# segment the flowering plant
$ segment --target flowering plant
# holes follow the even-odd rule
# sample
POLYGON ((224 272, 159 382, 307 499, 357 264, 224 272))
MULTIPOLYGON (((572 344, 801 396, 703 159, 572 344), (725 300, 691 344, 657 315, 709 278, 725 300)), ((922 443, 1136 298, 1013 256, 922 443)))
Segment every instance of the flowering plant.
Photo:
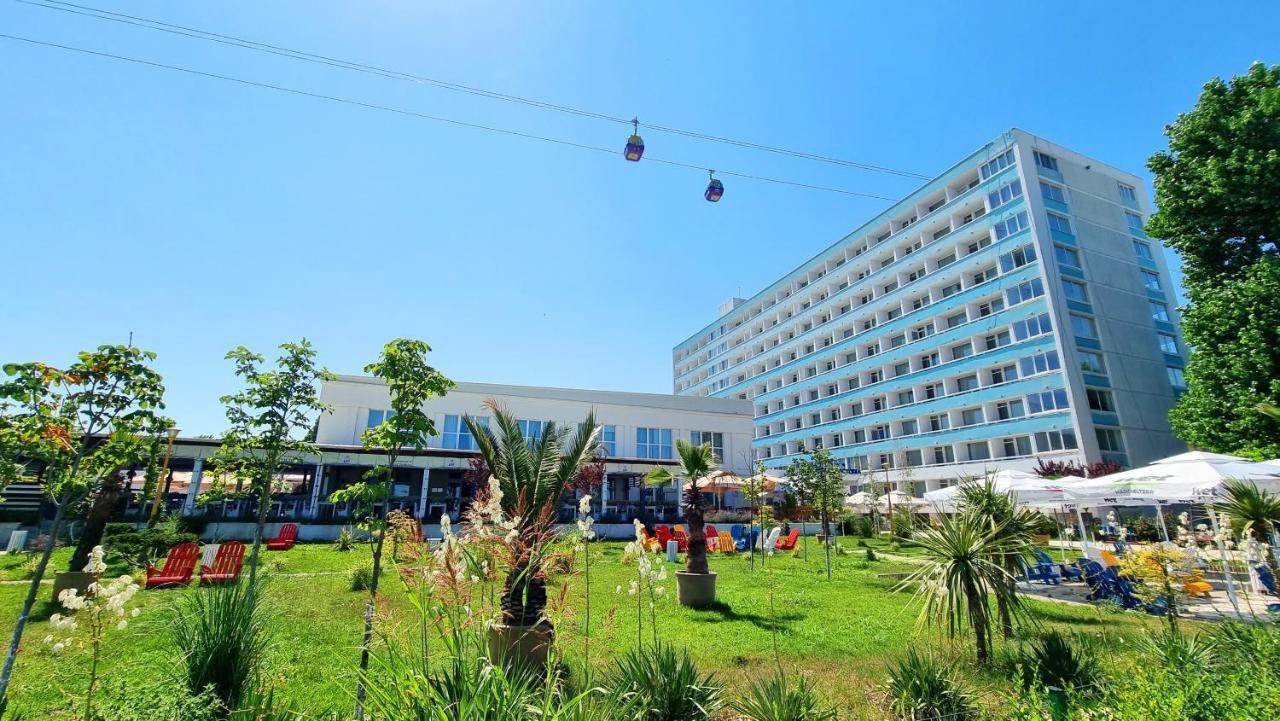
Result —
MULTIPOLYGON (((644 527, 639 519, 634 519, 635 539, 625 546, 623 556, 624 563, 635 562, 637 569, 636 577, 629 582, 628 595, 636 597, 637 625, 637 642, 642 644, 642 634, 644 602, 647 597, 651 629, 656 645, 658 641, 656 622, 656 607, 659 600, 665 595, 666 589, 662 584, 668 578, 666 566, 660 554, 656 552, 651 555, 646 551, 644 527)), ((619 585, 616 590, 619 594, 623 588, 619 585)))
MULTIPOLYGON (((140 615, 140 609, 128 605, 140 588, 131 576, 123 575, 104 583, 96 581, 89 585, 83 596, 74 588, 63 590, 57 600, 71 615, 52 614, 49 627, 57 634, 47 634, 43 641, 55 655, 79 645, 75 633, 81 628, 81 621, 87 630, 87 642, 92 651, 89 685, 86 691, 84 719, 93 718, 92 702, 97 683, 103 643, 109 629, 123 630, 127 628, 129 620, 140 615)), ((100 577, 106 570, 103 547, 99 545, 92 549, 88 563, 83 568, 84 572, 100 577)))

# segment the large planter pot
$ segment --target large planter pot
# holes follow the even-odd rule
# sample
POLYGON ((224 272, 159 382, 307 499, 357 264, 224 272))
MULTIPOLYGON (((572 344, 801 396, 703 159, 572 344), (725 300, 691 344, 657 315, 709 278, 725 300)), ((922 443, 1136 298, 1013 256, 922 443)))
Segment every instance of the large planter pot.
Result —
POLYGON ((496 623, 491 627, 489 635, 490 659, 506 668, 520 668, 527 669, 536 674, 544 672, 547 666, 549 650, 554 639, 554 632, 549 623, 543 622, 535 625, 523 626, 496 623))
POLYGON ((53 585, 53 597, 55 602, 65 589, 75 589, 79 595, 86 595, 89 586, 100 579, 98 574, 81 571, 56 572, 53 585))
POLYGON ((676 580, 677 600, 680 605, 697 608, 708 606, 714 603, 716 599, 716 572, 709 572, 704 574, 685 571, 676 571, 676 580))

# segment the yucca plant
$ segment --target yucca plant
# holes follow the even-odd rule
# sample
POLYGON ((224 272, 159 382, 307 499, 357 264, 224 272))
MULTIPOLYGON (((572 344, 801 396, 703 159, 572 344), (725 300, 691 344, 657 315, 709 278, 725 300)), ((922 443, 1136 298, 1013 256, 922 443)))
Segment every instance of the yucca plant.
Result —
POLYGON ((484 402, 493 417, 492 429, 468 415, 464 419, 490 472, 500 488, 502 511, 513 522, 512 541, 508 543, 509 567, 502 591, 503 622, 512 626, 551 626, 544 611, 547 601, 542 556, 552 535, 551 529, 557 504, 582 467, 597 454, 599 429, 593 413, 589 413, 575 433, 547 421, 539 438, 525 438, 517 419, 494 399, 484 402))
MULTIPOLYGON (((1252 535, 1259 541, 1265 543, 1273 543, 1280 528, 1280 496, 1260 489, 1252 482, 1230 479, 1224 483, 1225 499, 1213 505, 1213 510, 1225 514, 1230 518, 1243 524, 1243 533, 1246 537, 1252 535)), ((1268 566, 1276 576, 1280 579, 1280 568, 1274 550, 1265 554, 1268 566)))
POLYGON ((961 515, 944 521, 940 528, 923 531, 915 541, 925 552, 925 563, 898 586, 899 590, 915 586, 915 599, 922 601, 920 620, 924 623, 944 622, 950 638, 967 629, 974 633, 978 661, 984 665, 990 657, 992 618, 987 597, 993 596, 1008 607, 1013 614, 1021 609, 1020 601, 1009 582, 1009 574, 1003 566, 1003 558, 1014 552, 1014 547, 999 525, 994 528, 970 515, 961 515))
POLYGON ((254 593, 246 583, 239 582, 201 588, 183 596, 176 606, 168 628, 171 638, 179 653, 180 671, 187 690, 194 696, 209 688, 226 709, 240 708, 258 682, 258 666, 269 644, 269 619, 263 593, 254 593))
POLYGON ((752 681, 745 697, 733 703, 731 708, 752 721, 831 721, 836 718, 835 710, 822 704, 812 686, 804 676, 797 676, 794 683, 779 673, 769 677, 752 681))
POLYGON ((1024 679, 1041 687, 1055 687, 1059 689, 1079 688, 1091 686, 1098 676, 1098 660, 1091 647, 1083 640, 1073 643, 1067 636, 1056 630, 1050 630, 1032 641, 1018 653, 1018 662, 1028 676, 1024 679))
POLYGON ((1213 666, 1215 646, 1214 640, 1210 636, 1199 634, 1185 634, 1169 628, 1141 637, 1138 643, 1139 656, 1172 669, 1203 670, 1213 666))
POLYGON ((1013 636, 1013 611, 1010 600, 1016 598, 1016 581, 1022 571, 1022 559, 1031 553, 1031 536, 1045 531, 1050 522, 1040 512, 1018 507, 1013 493, 999 491, 989 478, 984 483, 960 486, 961 495, 958 507, 959 514, 986 528, 1004 542, 1005 549, 994 559, 1006 573, 1004 581, 1008 593, 996 595, 997 610, 1002 636, 1007 639, 1013 636))
POLYGON ((616 668, 606 680, 605 687, 610 695, 633 711, 635 721, 696 721, 709 718, 724 705, 723 693, 712 674, 700 674, 686 648, 678 653, 670 644, 659 643, 651 646, 635 645, 618 660, 616 668))
POLYGON ((963 684, 957 674, 955 664, 929 654, 922 654, 911 648, 905 657, 889 668, 889 681, 885 689, 893 712, 900 721, 967 721, 980 717, 976 695, 963 684))

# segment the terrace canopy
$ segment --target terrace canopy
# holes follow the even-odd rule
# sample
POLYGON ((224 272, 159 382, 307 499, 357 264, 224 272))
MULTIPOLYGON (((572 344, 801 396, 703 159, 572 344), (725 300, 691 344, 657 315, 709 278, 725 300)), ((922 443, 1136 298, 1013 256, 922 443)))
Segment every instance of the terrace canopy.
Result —
POLYGON ((1067 491, 1069 499, 1083 504, 1096 503, 1104 505, 1157 505, 1178 502, 1206 502, 1221 496, 1226 480, 1234 479, 1251 481, 1261 489, 1280 492, 1280 467, 1269 463, 1256 463, 1240 457, 1195 451, 1176 455, 1154 462, 1150 465, 1083 481, 1072 485, 1067 491))

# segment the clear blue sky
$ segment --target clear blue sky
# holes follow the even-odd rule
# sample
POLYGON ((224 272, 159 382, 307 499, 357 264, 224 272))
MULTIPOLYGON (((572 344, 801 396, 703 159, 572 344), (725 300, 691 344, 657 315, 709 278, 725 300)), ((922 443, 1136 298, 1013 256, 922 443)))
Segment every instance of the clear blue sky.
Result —
MULTIPOLYGON (((708 322, 726 297, 754 292, 862 222, 887 203, 730 178, 721 204, 702 200, 706 174, 555 146, 0 40, 0 227, 4 284, 0 302, 0 359, 65 363, 79 349, 127 339, 158 352, 171 410, 186 434, 219 432, 224 424, 217 397, 235 387, 224 352, 240 343, 269 354, 277 343, 306 335, 333 372, 357 373, 392 336, 418 337, 433 344, 435 365, 459 380, 670 392, 670 347, 708 322)), ((490 2, 134 2, 79 0, 104 8, 618 115, 933 174, 1013 125, 1145 176, 1144 159, 1163 144, 1162 126, 1192 104, 1206 78, 1241 73, 1254 60, 1280 62, 1280 3, 1258 2, 1211 10, 1201 3, 1038 3, 1026 10, 954 3, 729 4, 527 3, 517 8, 490 2)), ((622 150, 628 130, 622 127, 244 51, 0 0, 0 31, 622 150)), ((708 166, 898 197, 915 187, 915 181, 648 133, 648 153, 708 166)))

